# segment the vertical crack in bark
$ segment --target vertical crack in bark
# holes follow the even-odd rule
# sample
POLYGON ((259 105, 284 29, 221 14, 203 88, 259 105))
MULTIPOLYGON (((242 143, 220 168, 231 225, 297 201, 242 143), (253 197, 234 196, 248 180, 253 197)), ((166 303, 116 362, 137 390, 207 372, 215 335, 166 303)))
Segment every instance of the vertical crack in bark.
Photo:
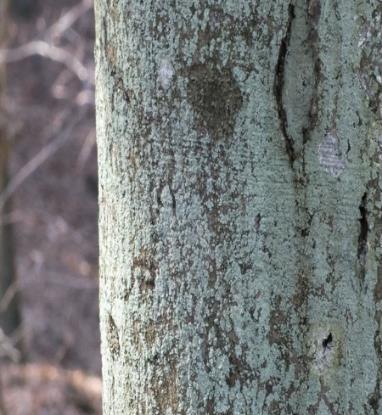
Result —
POLYGON ((359 206, 360 216, 359 220, 360 224, 360 228, 358 240, 358 245, 357 256, 359 261, 360 267, 359 275, 361 282, 364 282, 366 274, 366 264, 367 248, 369 228, 368 220, 367 201, 367 194, 366 191, 362 197, 361 202, 359 206))
POLYGON ((113 79, 114 85, 114 87, 112 91, 112 110, 114 111, 115 100, 114 99, 116 93, 120 93, 122 95, 123 99, 126 103, 126 104, 130 104, 130 97, 128 89, 125 86, 122 76, 118 74, 115 68, 112 68, 110 75, 113 79))
MULTIPOLYGON (((382 300, 382 266, 381 255, 378 248, 380 245, 380 240, 382 232, 382 218, 380 215, 380 203, 382 199, 382 194, 379 188, 379 184, 380 176, 368 182, 368 188, 376 190, 370 194, 373 196, 366 212, 369 216, 373 215, 373 219, 370 219, 373 223, 372 229, 368 229, 369 234, 368 239, 371 246, 370 252, 377 261, 376 280, 374 288, 373 298, 375 306, 374 309, 374 315, 375 327, 373 344, 377 362, 382 362, 382 312, 379 306, 382 300)), ((370 407, 365 406, 371 415, 380 415, 382 410, 382 365, 379 363, 376 373, 375 383, 373 392, 369 394, 367 402, 370 407)), ((375 159, 379 161, 378 151, 375 155, 375 159)))
POLYGON ((108 320, 106 331, 107 337, 107 341, 112 358, 115 359, 119 356, 120 352, 120 343, 118 331, 117 327, 113 318, 110 314, 108 320))
MULTIPOLYGON (((369 397, 368 402, 372 409, 375 415, 380 415, 381 390, 382 370, 381 365, 379 365, 375 387, 373 393, 369 397)), ((381 336, 379 328, 375 333, 374 338, 374 347, 377 352, 378 358, 382 349, 382 341, 381 336)))
POLYGON ((172 207, 173 215, 176 216, 176 200, 174 192, 170 183, 169 184, 169 189, 172 201, 172 207))
POLYGON ((367 193, 364 193, 359 207, 360 215, 360 220, 359 218, 360 225, 360 229, 358 241, 358 258, 364 268, 365 265, 365 261, 367 250, 368 230, 369 232, 367 205, 367 193))
POLYGON ((288 156, 291 167, 293 167, 293 164, 296 158, 294 147, 294 141, 288 132, 288 122, 286 110, 284 106, 283 96, 285 69, 285 63, 290 40, 293 20, 295 16, 293 3, 288 5, 288 20, 286 32, 282 40, 280 45, 273 88, 273 92, 275 97, 280 126, 285 142, 286 151, 288 156))
MULTIPOLYGON (((372 395, 369 400, 370 405, 373 409, 375 415, 380 414, 379 410, 381 409, 380 407, 381 397, 382 399, 381 392, 382 369, 381 365, 379 365, 378 373, 377 374, 377 378, 374 391, 372 395)), ((379 357, 382 349, 382 340, 380 330, 380 325, 379 328, 375 333, 374 340, 374 347, 377 352, 377 356, 379 357)), ((378 320, 381 321, 381 319, 378 320)))

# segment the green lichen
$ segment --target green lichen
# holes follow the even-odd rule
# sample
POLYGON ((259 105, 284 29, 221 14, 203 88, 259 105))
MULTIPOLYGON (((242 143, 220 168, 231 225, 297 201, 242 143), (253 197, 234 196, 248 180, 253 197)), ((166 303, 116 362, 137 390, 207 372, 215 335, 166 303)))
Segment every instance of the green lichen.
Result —
POLYGON ((105 414, 217 414, 367 414, 380 411, 381 372, 379 362, 381 306, 376 288, 381 274, 378 267, 380 232, 378 206, 380 199, 379 169, 375 166, 380 128, 359 75, 363 54, 356 48, 364 27, 357 16, 372 15, 373 6, 365 0, 286 1, 234 1, 124 2, 96 2, 97 40, 97 127, 100 173, 100 292, 105 414), (335 136, 335 151, 322 151, 327 136, 335 136), (333 153, 341 169, 330 168, 333 153))

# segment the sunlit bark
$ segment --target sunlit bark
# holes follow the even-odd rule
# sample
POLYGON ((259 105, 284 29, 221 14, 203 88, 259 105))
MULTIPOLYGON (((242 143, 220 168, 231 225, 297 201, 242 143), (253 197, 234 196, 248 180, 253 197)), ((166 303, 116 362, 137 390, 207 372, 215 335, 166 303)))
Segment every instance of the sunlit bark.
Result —
POLYGON ((299 414, 381 414, 381 317, 382 309, 380 168, 382 143, 380 33, 382 7, 378 0, 215 1, 97 1, 96 5, 97 119, 100 185, 101 319, 105 415, 140 414, 299 414))

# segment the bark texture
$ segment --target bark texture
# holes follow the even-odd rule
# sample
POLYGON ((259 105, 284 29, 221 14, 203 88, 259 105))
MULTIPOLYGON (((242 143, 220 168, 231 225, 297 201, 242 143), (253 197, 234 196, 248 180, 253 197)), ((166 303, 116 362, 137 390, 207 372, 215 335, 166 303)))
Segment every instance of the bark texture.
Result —
POLYGON ((166 0, 160 1, 96 0, 97 118, 100 184, 101 318, 105 415, 140 414, 201 414, 354 415, 382 413, 381 325, 382 313, 381 223, 382 94, 381 33, 382 6, 379 0, 264 0, 250 1, 166 0))

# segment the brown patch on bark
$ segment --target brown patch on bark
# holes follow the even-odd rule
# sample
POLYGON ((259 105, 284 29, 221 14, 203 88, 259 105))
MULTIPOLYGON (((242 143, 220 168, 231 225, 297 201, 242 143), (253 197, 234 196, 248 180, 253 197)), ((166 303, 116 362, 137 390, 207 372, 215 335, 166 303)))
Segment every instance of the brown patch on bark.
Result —
POLYGON ((270 315, 269 324, 268 340, 270 345, 275 345, 279 350, 282 357, 281 361, 282 360, 285 364, 287 369, 289 365, 295 363, 294 359, 291 334, 290 332, 288 316, 285 312, 282 311, 282 300, 280 296, 277 296, 272 306, 270 315))
POLYGON ((376 303, 380 301, 382 301, 382 266, 378 266, 377 279, 377 281, 374 290, 374 295, 375 301, 376 303))
POLYGON ((120 353, 120 347, 118 331, 115 323, 113 318, 110 314, 108 320, 107 333, 106 331, 107 337, 107 341, 112 358, 114 359, 118 357, 120 353))
POLYGON ((156 339, 157 334, 156 329, 155 322, 153 322, 147 326, 144 331, 145 343, 150 347, 153 345, 156 339))
POLYGON ((158 265, 154 259, 152 253, 148 250, 146 248, 142 248, 138 256, 134 257, 132 263, 132 270, 133 272, 139 269, 143 271, 146 271, 144 276, 141 280, 140 287, 142 291, 148 290, 152 290, 155 286, 155 281, 158 270, 158 265))
POLYGON ((198 129, 203 133, 207 132, 215 141, 226 139, 232 136, 234 129, 237 114, 241 108, 243 100, 240 89, 236 82, 230 69, 226 68, 219 69, 215 63, 211 63, 193 65, 189 70, 188 93, 189 100, 195 112, 198 129))
POLYGON ((161 379, 153 383, 154 385, 158 385, 153 392, 155 401, 157 405, 158 414, 164 414, 168 413, 168 409, 171 409, 171 413, 176 414, 184 414, 184 411, 179 411, 179 405, 180 401, 178 398, 178 390, 177 379, 178 375, 177 371, 176 362, 172 360, 166 364, 167 369, 164 376, 160 375, 161 379))
POLYGON ((105 53, 107 61, 111 64, 112 67, 115 67, 117 63, 116 51, 115 47, 109 44, 105 44, 105 53))
POLYGON ((111 77, 113 78, 114 84, 113 90, 112 93, 112 110, 114 110, 115 106, 115 95, 116 93, 121 95, 123 99, 126 104, 130 104, 131 99, 130 97, 132 93, 125 86, 122 75, 118 74, 115 68, 111 70, 111 77))
POLYGON ((320 18, 321 14, 321 0, 309 0, 308 8, 308 12, 309 16, 312 20, 314 24, 317 24, 320 18))

